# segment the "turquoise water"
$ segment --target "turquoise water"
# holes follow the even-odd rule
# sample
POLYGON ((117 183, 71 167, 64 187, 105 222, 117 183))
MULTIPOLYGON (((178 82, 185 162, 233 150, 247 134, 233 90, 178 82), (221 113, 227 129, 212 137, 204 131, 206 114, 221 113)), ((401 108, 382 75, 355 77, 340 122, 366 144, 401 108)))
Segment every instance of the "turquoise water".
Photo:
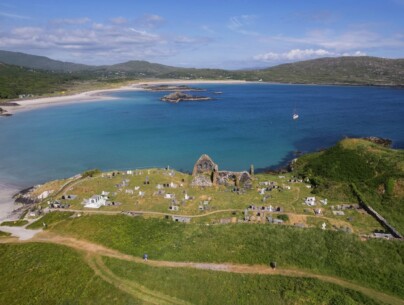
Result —
POLYGON ((404 90, 388 88, 255 84, 229 85, 197 85, 209 90, 205 93, 217 99, 210 102, 192 102, 176 104, 164 103, 158 100, 165 93, 136 91, 113 93, 118 98, 105 101, 57 106, 18 113, 12 117, 0 119, 0 181, 26 186, 57 178, 67 177, 91 168, 99 168, 103 170, 169 166, 181 170, 191 170, 194 163, 201 154, 207 153, 218 163, 220 168, 235 170, 248 169, 251 163, 258 169, 281 164, 292 158, 294 151, 312 151, 329 146, 345 136, 378 136, 393 139, 395 147, 404 147, 404 90), (291 120, 295 108, 301 117, 296 121, 291 120), (221 95, 215 95, 213 91, 223 91, 221 95))

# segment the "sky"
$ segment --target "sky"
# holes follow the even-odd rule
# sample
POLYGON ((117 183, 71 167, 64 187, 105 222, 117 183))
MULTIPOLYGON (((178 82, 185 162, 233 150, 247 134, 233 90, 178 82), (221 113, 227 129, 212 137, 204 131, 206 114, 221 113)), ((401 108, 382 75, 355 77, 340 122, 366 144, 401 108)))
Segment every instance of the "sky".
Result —
POLYGON ((404 0, 221 0, 188 1, 184 0, 118 0, 112 1, 96 0, 0 0, 0 49, 45 56, 59 60, 95 65, 120 63, 130 60, 145 60, 174 66, 236 69, 268 67, 283 63, 324 57, 347 56, 374 56, 390 58, 404 58, 404 0))

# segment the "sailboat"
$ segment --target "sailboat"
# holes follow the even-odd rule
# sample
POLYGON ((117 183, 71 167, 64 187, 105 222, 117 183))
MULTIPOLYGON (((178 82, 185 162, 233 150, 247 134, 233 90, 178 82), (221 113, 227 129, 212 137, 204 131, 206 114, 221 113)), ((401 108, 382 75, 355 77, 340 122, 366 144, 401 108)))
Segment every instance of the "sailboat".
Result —
POLYGON ((292 117, 294 119, 292 120, 296 120, 300 117, 299 116, 296 112, 295 110, 292 117))

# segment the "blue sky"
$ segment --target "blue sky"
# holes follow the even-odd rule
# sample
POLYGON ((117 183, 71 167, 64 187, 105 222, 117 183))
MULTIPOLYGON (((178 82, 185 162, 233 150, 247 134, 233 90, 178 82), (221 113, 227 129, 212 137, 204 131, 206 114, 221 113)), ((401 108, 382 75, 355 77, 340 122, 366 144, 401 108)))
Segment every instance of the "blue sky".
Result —
POLYGON ((47 56, 55 59, 90 64, 110 64, 133 60, 146 60, 175 66, 225 68, 230 69, 273 66, 277 64, 321 57, 338 56, 361 56, 365 55, 392 58, 404 58, 404 0, 349 0, 319 1, 289 0, 277 1, 239 0, 203 1, 135 0, 97 1, 72 0, 68 1, 54 0, 0 0, 0 49, 47 56))

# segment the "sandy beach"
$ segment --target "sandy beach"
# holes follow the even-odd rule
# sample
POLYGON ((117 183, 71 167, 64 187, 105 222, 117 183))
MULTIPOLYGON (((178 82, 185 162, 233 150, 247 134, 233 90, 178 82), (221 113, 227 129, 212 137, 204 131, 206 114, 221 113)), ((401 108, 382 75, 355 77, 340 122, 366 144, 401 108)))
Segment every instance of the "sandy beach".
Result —
POLYGON ((227 80, 168 80, 166 81, 147 81, 135 83, 131 85, 125 86, 119 88, 95 90, 72 95, 61 96, 32 99, 24 99, 13 101, 21 105, 19 106, 0 106, 10 114, 14 114, 18 112, 25 111, 52 106, 77 103, 92 102, 96 102, 106 100, 112 100, 115 98, 105 95, 112 92, 127 91, 134 91, 145 90, 140 86, 145 85, 177 84, 239 84, 246 83, 245 81, 227 80))

